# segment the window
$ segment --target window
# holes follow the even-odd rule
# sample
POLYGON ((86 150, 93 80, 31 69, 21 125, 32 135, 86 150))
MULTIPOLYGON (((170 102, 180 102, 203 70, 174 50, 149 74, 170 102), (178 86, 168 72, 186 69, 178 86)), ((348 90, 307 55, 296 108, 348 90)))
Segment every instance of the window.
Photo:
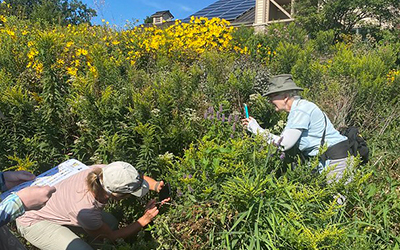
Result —
POLYGON ((162 23, 162 17, 154 17, 153 22, 154 24, 161 23, 162 23))

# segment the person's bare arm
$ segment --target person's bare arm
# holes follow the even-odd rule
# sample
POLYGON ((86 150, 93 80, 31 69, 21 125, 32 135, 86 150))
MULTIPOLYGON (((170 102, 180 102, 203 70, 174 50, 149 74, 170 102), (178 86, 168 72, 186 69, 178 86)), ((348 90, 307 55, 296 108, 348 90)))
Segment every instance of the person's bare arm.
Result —
POLYGON ((19 197, 24 205, 26 211, 29 210, 38 210, 42 208, 47 202, 51 197, 54 192, 56 192, 56 188, 46 185, 48 186, 31 186, 23 189, 17 192, 18 197, 19 197))
POLYGON ((29 172, 25 171, 5 171, 7 172, 3 172, 3 177, 5 182, 6 190, 7 190, 22 183, 27 181, 34 180, 36 176, 33 174, 29 172))
POLYGON ((164 181, 157 181, 150 177, 146 176, 142 177, 149 183, 149 189, 154 191, 159 192, 161 190, 164 185, 164 181))
POLYGON ((147 205, 148 208, 143 216, 136 221, 132 223, 127 226, 114 231, 104 222, 99 229, 93 230, 86 230, 89 234, 97 239, 101 239, 106 238, 111 239, 109 240, 114 241, 120 238, 124 239, 135 235, 144 227, 152 221, 152 220, 159 212, 158 208, 155 205, 155 200, 151 200, 147 205))
MULTIPOLYGON (((37 210, 43 207, 50 198, 55 191, 56 191, 55 187, 45 186, 31 186, 20 190, 16 193, 21 200, 24 206, 25 210, 37 210)), ((4 183, 7 189, 9 189, 22 183, 28 181, 35 179, 35 175, 29 172, 25 171, 8 171, 3 173, 4 183)))

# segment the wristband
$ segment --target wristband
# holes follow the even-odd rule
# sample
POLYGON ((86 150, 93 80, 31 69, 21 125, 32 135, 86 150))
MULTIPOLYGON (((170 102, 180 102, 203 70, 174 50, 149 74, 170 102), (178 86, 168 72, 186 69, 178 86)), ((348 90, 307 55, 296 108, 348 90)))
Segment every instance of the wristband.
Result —
POLYGON ((159 181, 157 182, 156 183, 154 188, 155 189, 153 190, 158 192, 158 187, 160 183, 159 181))

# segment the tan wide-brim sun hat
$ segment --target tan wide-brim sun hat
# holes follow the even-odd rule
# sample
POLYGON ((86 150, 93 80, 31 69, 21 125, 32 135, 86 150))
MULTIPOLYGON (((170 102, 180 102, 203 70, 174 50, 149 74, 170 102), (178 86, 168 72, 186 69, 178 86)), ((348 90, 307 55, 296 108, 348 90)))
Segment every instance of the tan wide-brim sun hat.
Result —
POLYGON ((268 91, 262 96, 267 96, 272 94, 286 91, 295 90, 303 91, 303 89, 297 86, 293 80, 291 74, 279 74, 281 75, 276 75, 271 77, 269 80, 269 86, 268 91))
POLYGON ((143 179, 143 175, 142 175, 130 164, 122 161, 118 161, 109 164, 103 168, 103 178, 102 183, 105 190, 112 193, 131 194, 138 197, 141 197, 148 193, 149 189, 149 185, 147 181, 143 179))

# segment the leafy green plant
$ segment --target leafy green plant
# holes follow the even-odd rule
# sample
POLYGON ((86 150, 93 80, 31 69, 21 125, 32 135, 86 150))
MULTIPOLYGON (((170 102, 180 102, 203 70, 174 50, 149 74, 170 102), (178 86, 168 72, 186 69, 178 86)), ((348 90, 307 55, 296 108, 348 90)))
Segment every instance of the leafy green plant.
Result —
MULTIPOLYGON (((72 25, 68 27, 21 21, 13 17, 0 18, 0 163, 3 169, 18 167, 40 173, 69 158, 76 158, 87 164, 124 160, 133 164, 158 180, 163 179, 170 183, 174 194, 171 203, 162 208, 155 221, 134 240, 104 243, 104 249, 347 249, 399 248, 398 165, 399 161, 399 85, 400 81, 398 37, 394 34, 383 36, 381 41, 370 35, 361 36, 344 34, 337 36, 337 30, 324 30, 307 36, 307 31, 293 23, 270 25, 265 33, 254 34, 252 29, 242 28, 236 32, 223 21, 203 20, 192 27, 178 23, 169 30, 134 28, 120 32, 108 26, 72 25), (281 160, 282 152, 265 142, 264 138, 250 136, 240 124, 243 117, 243 103, 247 104, 251 115, 265 128, 277 135, 284 129, 287 114, 277 113, 267 99, 258 94, 266 91, 270 75, 290 72, 298 85, 304 88, 303 97, 314 102, 325 111, 336 126, 358 125, 371 150, 371 164, 358 166, 342 181, 326 184, 326 172, 316 174, 317 159, 290 169, 281 160), (340 194, 347 199, 344 204, 337 204, 340 194)), ((125 226, 143 213, 143 203, 156 195, 150 195, 139 202, 130 199, 111 205, 110 209, 125 226)), ((311 21, 320 16, 310 15, 311 21)))

